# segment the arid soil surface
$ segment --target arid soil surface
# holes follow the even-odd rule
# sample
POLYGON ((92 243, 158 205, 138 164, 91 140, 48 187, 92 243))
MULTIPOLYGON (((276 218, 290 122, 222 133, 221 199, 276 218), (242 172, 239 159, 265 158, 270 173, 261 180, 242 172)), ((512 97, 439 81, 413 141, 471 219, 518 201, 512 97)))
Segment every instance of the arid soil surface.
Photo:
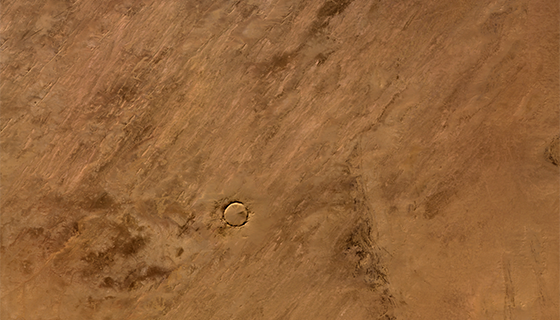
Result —
POLYGON ((559 319, 559 199, 560 190, 559 101, 559 4, 557 0, 439 1, 339 0, 205 1, 181 0, 2 0, 0 21, 1 255, 0 320, 113 319, 559 319), (244 204, 231 212, 224 218, 224 209, 233 201, 244 204))

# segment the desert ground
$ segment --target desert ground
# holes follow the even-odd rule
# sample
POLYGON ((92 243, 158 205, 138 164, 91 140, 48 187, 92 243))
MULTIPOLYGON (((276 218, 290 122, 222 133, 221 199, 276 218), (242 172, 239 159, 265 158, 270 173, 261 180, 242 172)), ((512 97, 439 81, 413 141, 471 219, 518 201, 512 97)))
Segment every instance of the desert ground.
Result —
POLYGON ((131 319, 559 319, 560 315, 560 167, 560 78, 559 74, 560 4, 555 0, 472 1, 296 0, 2 0, 0 23, 0 140, 1 190, 0 295, 2 320, 131 319))

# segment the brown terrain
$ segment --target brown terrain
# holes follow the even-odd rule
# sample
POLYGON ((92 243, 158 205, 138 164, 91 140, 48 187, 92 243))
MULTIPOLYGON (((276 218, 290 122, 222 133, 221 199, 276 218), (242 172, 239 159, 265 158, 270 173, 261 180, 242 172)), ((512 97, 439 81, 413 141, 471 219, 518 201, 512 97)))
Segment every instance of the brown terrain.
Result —
POLYGON ((338 0, 205 1, 185 0, 2 0, 0 25, 1 107, 1 320, 120 319, 559 319, 560 218, 559 73, 560 4, 555 0, 440 1, 338 0))

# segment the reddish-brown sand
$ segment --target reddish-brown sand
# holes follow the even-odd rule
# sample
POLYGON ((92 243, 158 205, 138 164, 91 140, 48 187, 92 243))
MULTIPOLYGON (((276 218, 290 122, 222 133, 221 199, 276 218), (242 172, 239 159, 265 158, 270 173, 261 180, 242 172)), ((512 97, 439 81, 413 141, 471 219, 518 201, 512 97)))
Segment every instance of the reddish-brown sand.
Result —
POLYGON ((205 1, 181 0, 2 0, 0 21, 1 257, 1 320, 128 319, 543 319, 559 319, 559 129, 559 3, 555 0, 439 1, 339 0, 205 1), (241 226, 228 225, 222 210, 235 201, 245 204, 249 219, 241 226))

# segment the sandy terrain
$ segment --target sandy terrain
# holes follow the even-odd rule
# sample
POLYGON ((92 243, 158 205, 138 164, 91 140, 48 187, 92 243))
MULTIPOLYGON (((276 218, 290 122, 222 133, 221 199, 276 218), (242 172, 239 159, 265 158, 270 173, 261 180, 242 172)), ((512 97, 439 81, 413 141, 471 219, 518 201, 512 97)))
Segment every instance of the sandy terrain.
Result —
POLYGON ((0 320, 117 319, 559 319, 560 148, 559 143, 559 2, 551 0, 445 1, 331 0, 300 1, 84 0, 2 0, 0 21, 1 255, 0 320), (232 212, 223 213, 231 202, 243 203, 232 212))

